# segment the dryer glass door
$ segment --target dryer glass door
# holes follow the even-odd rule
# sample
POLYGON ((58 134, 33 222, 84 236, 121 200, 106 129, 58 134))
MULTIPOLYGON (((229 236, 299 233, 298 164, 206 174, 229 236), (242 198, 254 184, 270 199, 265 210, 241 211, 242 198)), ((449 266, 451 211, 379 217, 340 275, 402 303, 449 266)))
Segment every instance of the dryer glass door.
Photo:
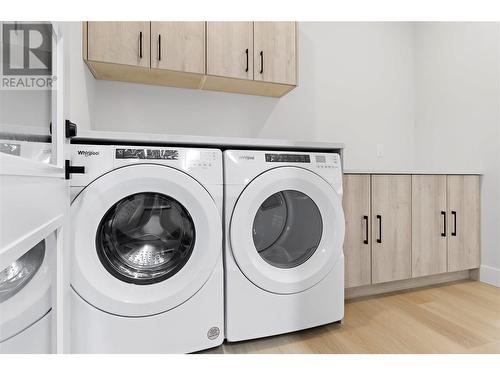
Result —
POLYGON ((267 263, 280 268, 290 268, 298 266, 308 260, 316 250, 321 240, 323 228, 321 213, 312 199, 304 193, 294 190, 283 190, 272 195, 261 204, 254 219, 253 228, 253 240, 258 253, 267 263))
POLYGON ((102 220, 98 228, 96 238, 96 246, 99 258, 104 267, 114 276, 123 281, 136 284, 153 284, 167 279, 179 271, 187 262, 193 251, 195 239, 195 230, 193 220, 184 206, 171 197, 158 193, 146 192, 130 195, 120 200, 109 209, 102 220))
POLYGON ((239 196, 232 213, 229 231, 231 251, 238 266, 244 275, 257 286, 272 293, 285 294, 298 293, 312 287, 324 278, 342 257, 342 248, 345 226, 341 198, 328 182, 313 172, 297 167, 278 167, 270 170, 260 175, 250 182, 239 196))

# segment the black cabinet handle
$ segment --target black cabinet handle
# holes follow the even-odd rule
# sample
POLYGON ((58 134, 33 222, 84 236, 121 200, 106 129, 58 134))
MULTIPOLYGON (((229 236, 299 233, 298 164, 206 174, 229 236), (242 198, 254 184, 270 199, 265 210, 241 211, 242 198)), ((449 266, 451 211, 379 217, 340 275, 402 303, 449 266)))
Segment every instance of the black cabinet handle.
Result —
POLYGON ((441 211, 441 215, 443 215, 443 232, 441 234, 442 237, 446 237, 446 213, 445 211, 441 211))
POLYGON ((158 37, 158 60, 161 61, 161 34, 159 34, 158 37))
POLYGON ((260 74, 263 74, 263 63, 264 65, 263 51, 260 51, 260 55, 261 65, 260 74))
POLYGON ((249 52, 248 47, 245 52, 246 54, 246 67, 245 72, 248 72, 249 70, 249 52))
POLYGON ((143 39, 142 30, 139 34, 139 56, 141 60, 143 56, 143 39))
POLYGON ((453 236, 457 236, 457 212, 455 211, 451 211, 451 212, 453 216, 453 221, 454 225, 453 230, 451 234, 453 236))
POLYGON ((376 217, 378 221, 379 227, 379 234, 377 239, 377 243, 382 243, 382 217, 381 215, 377 215, 376 217))
POLYGON ((369 242, 369 219, 367 215, 364 215, 363 218, 365 221, 365 226, 366 224, 365 231, 365 235, 364 244, 368 244, 369 242))

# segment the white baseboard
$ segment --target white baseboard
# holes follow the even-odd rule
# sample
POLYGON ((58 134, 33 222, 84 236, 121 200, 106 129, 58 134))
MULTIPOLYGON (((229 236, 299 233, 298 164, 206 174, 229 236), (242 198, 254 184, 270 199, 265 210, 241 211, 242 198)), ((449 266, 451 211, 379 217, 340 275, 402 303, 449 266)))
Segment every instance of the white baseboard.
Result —
POLYGON ((480 278, 479 276, 480 281, 499 287, 500 287, 500 269, 484 265, 481 265, 480 268, 480 278))

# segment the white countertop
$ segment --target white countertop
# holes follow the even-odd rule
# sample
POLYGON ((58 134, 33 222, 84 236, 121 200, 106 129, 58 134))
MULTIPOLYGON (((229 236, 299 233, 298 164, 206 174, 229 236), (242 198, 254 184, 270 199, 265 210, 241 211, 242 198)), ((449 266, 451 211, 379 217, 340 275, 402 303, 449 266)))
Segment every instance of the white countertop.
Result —
MULTIPOLYGON (((78 130, 78 135, 72 139, 72 143, 94 143, 131 144, 172 145, 200 147, 213 147, 225 149, 235 149, 239 148, 254 149, 265 149, 335 151, 343 150, 346 146, 342 143, 318 142, 313 142, 293 140, 255 138, 223 137, 188 135, 177 135, 146 133, 120 132, 115 132, 88 130, 78 130)), ((406 170, 356 169, 347 169, 343 170, 345 174, 423 174, 430 175, 434 174, 445 175, 482 175, 483 173, 477 170, 432 170, 410 169, 406 170)))
POLYGON ((398 174, 431 175, 480 175, 484 174, 480 171, 450 170, 431 170, 433 169, 425 170, 418 169, 412 170, 384 170, 352 169, 348 169, 348 168, 343 171, 344 174, 398 174))
POLYGON ((296 150, 338 151, 345 147, 343 143, 315 142, 291 140, 255 138, 220 137, 189 135, 175 135, 143 133, 121 132, 96 131, 92 130, 78 130, 77 136, 72 139, 72 143, 96 143, 133 144, 140 143, 158 145, 156 144, 175 145, 213 147, 228 149, 231 148, 240 148, 296 150))

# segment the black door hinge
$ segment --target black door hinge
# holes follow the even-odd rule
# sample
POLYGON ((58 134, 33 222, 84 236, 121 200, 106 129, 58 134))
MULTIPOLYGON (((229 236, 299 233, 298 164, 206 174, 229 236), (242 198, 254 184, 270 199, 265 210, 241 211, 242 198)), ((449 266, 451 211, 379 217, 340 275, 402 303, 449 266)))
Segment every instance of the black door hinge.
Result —
POLYGON ((85 167, 83 166, 71 166, 71 164, 70 160, 65 160, 65 179, 68 180, 70 179, 72 173, 73 174, 84 174, 85 172, 85 167))
POLYGON ((76 124, 71 122, 70 120, 66 119, 65 122, 65 137, 67 138, 71 138, 76 136, 77 134, 77 126, 76 124))
MULTIPOLYGON (((77 134, 77 125, 69 120, 65 120, 65 137, 67 138, 71 138, 76 136, 77 134)), ((49 127, 49 132, 51 136, 52 134, 52 122, 50 122, 49 127)))

